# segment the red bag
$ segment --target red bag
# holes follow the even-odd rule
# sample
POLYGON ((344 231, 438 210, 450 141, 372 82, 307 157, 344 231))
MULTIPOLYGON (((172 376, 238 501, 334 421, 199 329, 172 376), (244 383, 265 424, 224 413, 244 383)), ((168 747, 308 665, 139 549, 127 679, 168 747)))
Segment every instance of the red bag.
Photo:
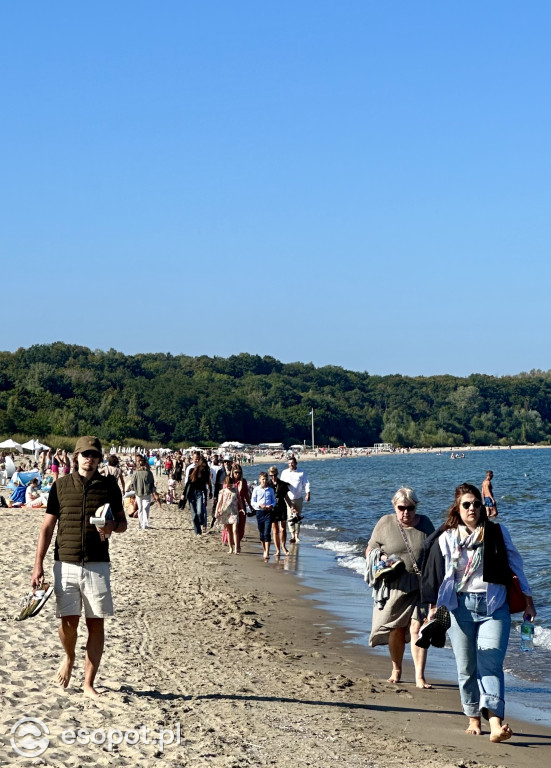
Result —
POLYGON ((517 575, 511 570, 511 580, 507 588, 507 599, 511 615, 512 614, 522 612, 526 609, 526 598, 521 589, 517 575))
MULTIPOLYGON (((510 612, 512 614, 524 612, 526 608, 526 597, 521 589, 519 579, 507 563, 507 568, 509 572, 509 581, 507 585, 507 600, 510 612)), ((497 523, 498 535, 501 539, 502 545, 505 546, 503 536, 500 525, 497 523)))

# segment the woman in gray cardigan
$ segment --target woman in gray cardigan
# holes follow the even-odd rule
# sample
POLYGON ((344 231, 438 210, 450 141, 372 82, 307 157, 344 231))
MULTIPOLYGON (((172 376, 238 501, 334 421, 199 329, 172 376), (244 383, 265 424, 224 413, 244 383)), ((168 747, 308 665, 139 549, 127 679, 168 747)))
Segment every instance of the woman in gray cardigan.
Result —
POLYGON ((149 520, 151 500, 152 494, 158 502, 158 498, 154 477, 146 458, 138 454, 136 462, 136 470, 130 479, 129 490, 135 490, 138 512, 139 525, 140 529, 145 529, 149 527, 149 520))

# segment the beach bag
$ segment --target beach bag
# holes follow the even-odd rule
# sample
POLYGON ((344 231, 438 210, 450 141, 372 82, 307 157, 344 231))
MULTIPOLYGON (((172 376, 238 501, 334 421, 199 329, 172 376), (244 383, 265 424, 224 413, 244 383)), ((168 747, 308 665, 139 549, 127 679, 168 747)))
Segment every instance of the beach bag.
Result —
MULTIPOLYGON (((507 591, 507 600, 510 612, 512 614, 523 612, 526 608, 526 597, 522 591, 518 577, 507 563, 508 576, 507 591)), ((504 547, 505 549, 505 545, 501 528, 499 524, 497 524, 497 528, 504 547)))
POLYGON ((509 605, 509 609, 511 614, 523 612, 526 608, 526 598, 521 589, 518 577, 510 568, 511 580, 507 588, 507 601, 509 605))

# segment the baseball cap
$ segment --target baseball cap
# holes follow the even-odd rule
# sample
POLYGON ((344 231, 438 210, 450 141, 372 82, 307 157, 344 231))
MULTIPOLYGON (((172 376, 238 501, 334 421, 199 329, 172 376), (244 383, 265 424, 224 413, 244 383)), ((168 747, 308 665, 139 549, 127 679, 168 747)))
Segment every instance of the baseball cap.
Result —
POLYGON ((81 453, 88 450, 94 450, 102 454, 103 454, 101 443, 98 437, 94 436, 84 436, 79 438, 76 444, 75 448, 75 452, 81 453))

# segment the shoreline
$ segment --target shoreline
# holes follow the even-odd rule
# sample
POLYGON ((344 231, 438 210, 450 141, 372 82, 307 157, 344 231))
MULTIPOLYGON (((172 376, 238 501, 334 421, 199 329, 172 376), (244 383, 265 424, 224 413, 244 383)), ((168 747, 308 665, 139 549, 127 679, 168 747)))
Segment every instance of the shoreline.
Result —
MULTIPOLYGON (((475 446, 445 447, 398 449, 394 451, 384 451, 347 454, 342 456, 334 453, 313 455, 312 453, 304 453, 298 458, 298 462, 348 459, 385 457, 398 455, 402 456, 426 454, 433 455, 456 453, 464 453, 466 458, 470 453, 517 450, 551 450, 551 445, 512 445, 510 446, 475 446)), ((249 467, 260 464, 280 463, 286 461, 286 456, 270 457, 255 455, 254 465, 248 464, 243 466, 249 467)), ((364 448, 363 451, 370 450, 364 448)))
MULTIPOLYGON (((460 765, 523 767, 548 764, 551 753, 551 729, 511 720, 515 734, 511 741, 491 745, 487 737, 466 736, 457 687, 440 681, 431 692, 415 689, 411 664, 406 662, 403 682, 396 686, 386 682, 389 659, 352 643, 342 622, 322 606, 319 592, 305 588, 293 570, 286 570, 285 561, 263 563, 254 525, 248 525, 242 556, 228 556, 214 530, 204 537, 193 536, 188 510, 152 507, 152 529, 141 533, 132 519, 127 533, 113 537, 112 552, 115 617, 106 622, 106 651, 97 682, 107 692, 97 702, 84 699, 81 693, 83 636, 79 637, 74 677, 66 692, 49 682, 61 658, 53 601, 36 618, 13 624, 17 600, 27 589, 42 511, 4 510, 6 528, 17 533, 6 543, 1 564, 3 601, 0 619, 2 695, 5 713, 1 738, 10 767, 20 763, 9 742, 9 728, 21 716, 45 717, 57 743, 43 755, 51 767, 82 765, 82 756, 106 767, 110 756, 101 746, 71 747, 58 743, 60 727, 128 728, 142 724, 181 724, 182 745, 155 757, 154 745, 121 745, 116 752, 118 765, 158 766, 160 757, 170 766, 298 766, 358 766, 443 768, 460 765)), ((51 550, 45 565, 51 568, 51 550)))

